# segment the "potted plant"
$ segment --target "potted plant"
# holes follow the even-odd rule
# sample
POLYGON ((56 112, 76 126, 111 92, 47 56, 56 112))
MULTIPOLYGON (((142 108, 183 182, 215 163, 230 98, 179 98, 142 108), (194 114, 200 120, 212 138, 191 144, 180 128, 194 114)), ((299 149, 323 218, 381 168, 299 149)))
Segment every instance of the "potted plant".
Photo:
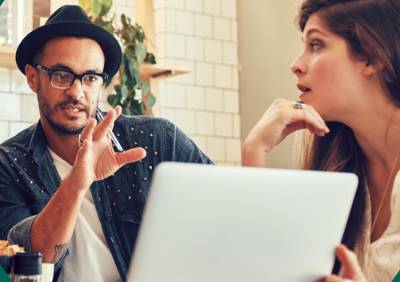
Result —
POLYGON ((117 76, 118 82, 114 87, 115 93, 109 95, 107 98, 108 103, 113 107, 120 105, 125 115, 152 115, 152 107, 155 103, 155 97, 150 91, 149 84, 140 78, 140 66, 144 63, 156 64, 154 55, 148 52, 145 42, 145 34, 143 28, 137 23, 132 23, 130 18, 123 14, 120 17, 120 22, 118 25, 115 14, 111 16, 110 11, 112 4, 112 0, 79 0, 79 4, 86 11, 93 22, 116 36, 122 46, 122 62, 117 76))

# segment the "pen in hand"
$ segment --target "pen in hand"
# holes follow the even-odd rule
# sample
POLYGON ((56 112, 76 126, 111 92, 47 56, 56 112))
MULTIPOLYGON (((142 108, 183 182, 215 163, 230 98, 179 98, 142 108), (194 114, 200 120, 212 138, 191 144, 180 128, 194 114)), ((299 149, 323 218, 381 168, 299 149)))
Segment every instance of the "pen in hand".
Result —
MULTIPOLYGON (((108 129, 108 133, 112 141, 112 142, 115 146, 118 152, 122 152, 124 151, 121 145, 111 129, 108 129)), ((105 120, 104 119, 104 117, 100 109, 97 106, 96 111, 96 116, 99 121, 105 120)))

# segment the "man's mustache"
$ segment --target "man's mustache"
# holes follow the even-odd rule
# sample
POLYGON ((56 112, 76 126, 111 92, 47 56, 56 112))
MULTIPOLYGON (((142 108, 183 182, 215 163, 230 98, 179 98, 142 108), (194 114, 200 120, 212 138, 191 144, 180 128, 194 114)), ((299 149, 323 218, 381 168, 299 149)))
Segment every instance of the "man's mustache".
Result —
POLYGON ((79 110, 84 110, 85 112, 89 114, 90 110, 90 108, 86 105, 80 102, 81 101, 73 100, 67 100, 56 104, 55 106, 55 110, 57 111, 63 109, 61 108, 69 107, 73 107, 81 109, 79 110))

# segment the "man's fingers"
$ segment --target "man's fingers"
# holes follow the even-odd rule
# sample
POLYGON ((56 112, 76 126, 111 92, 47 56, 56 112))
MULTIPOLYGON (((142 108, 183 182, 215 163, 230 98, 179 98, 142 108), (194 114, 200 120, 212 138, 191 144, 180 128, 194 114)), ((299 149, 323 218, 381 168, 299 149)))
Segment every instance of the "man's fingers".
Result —
POLYGON ((336 249, 336 254, 342 265, 340 273, 340 276, 346 278, 355 280, 363 278, 363 274, 358 262, 356 255, 345 247, 344 245, 339 245, 336 249))
POLYGON ((90 118, 86 126, 83 130, 81 134, 80 135, 80 142, 82 142, 85 140, 92 140, 93 134, 95 128, 97 123, 95 119, 94 118, 90 118))
POLYGON ((103 121, 99 122, 98 126, 97 126, 95 131, 93 135, 93 139, 96 140, 103 138, 107 133, 108 129, 112 129, 114 122, 116 119, 118 115, 117 116, 116 110, 110 110, 105 117, 103 121))
POLYGON ((119 166, 122 166, 126 164, 136 162, 141 160, 146 156, 146 152, 143 148, 139 147, 136 147, 123 152, 119 153, 116 154, 116 159, 119 166))

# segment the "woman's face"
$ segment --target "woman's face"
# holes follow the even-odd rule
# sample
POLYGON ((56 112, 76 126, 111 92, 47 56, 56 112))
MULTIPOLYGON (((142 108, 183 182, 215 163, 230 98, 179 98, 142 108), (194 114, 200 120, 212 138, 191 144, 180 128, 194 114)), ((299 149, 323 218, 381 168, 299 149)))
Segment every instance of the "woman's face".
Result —
POLYGON ((314 14, 308 20, 303 33, 304 48, 302 52, 292 65, 292 71, 298 78, 298 87, 301 92, 298 98, 308 104, 314 107, 326 121, 340 121, 354 109, 351 105, 357 102, 362 93, 364 77, 363 72, 363 66, 366 63, 359 60, 355 60, 351 53, 345 40, 332 32, 325 26, 318 16, 318 14, 314 14))

